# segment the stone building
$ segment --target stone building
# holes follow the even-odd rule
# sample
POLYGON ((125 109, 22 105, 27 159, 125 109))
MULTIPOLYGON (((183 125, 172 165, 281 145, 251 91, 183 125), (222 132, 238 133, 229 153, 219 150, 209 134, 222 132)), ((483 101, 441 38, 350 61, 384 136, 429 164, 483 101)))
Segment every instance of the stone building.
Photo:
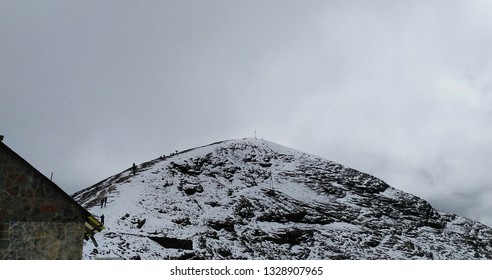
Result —
POLYGON ((0 259, 82 259, 83 239, 91 239, 95 242, 93 235, 104 228, 101 223, 60 188, 2 142, 4 136, 0 136, 0 259))

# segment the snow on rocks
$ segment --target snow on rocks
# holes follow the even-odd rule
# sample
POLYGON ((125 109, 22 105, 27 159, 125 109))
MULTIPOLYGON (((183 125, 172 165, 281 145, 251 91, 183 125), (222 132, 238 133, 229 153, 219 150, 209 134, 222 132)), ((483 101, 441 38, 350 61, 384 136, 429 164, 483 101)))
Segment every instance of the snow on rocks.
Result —
POLYGON ((433 209, 426 201, 393 188, 377 178, 321 158, 266 141, 254 139, 239 139, 219 142, 161 157, 137 166, 135 174, 131 168, 104 180, 75 194, 74 198, 96 216, 105 215, 106 230, 96 236, 99 246, 95 247, 90 241, 85 243, 83 254, 85 259, 117 258, 126 259, 492 259, 492 230, 482 224, 433 209), (100 207, 99 200, 109 198, 106 207, 100 207))

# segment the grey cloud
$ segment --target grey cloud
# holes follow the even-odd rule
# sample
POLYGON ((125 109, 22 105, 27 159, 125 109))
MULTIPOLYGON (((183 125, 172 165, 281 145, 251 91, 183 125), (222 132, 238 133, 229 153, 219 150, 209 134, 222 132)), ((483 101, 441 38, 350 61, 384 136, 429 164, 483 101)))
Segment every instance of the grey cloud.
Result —
POLYGON ((0 3, 0 89, 1 93, 0 132, 7 136, 4 141, 46 174, 55 173, 55 181, 71 193, 127 168, 134 162, 142 162, 172 151, 193 147, 224 139, 253 136, 255 129, 260 137, 324 157, 375 175, 396 187, 424 198, 440 208, 490 222, 486 199, 491 180, 486 168, 490 163, 492 136, 489 127, 492 117, 491 98, 490 8, 486 1, 410 1, 406 2, 384 1, 169 1, 89 1, 79 2, 45 1, 40 2, 17 1, 0 3))

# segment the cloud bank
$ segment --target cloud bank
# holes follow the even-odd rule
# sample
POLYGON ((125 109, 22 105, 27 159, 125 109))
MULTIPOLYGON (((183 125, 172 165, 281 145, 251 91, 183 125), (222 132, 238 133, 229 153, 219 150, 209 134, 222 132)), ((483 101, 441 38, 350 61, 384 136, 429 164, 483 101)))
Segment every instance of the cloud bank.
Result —
POLYGON ((492 95, 491 58, 492 10, 488 1, 372 1, 365 3, 353 1, 209 1, 86 1, 82 2, 46 1, 33 3, 28 1, 2 2, 0 6, 0 90, 1 94, 0 127, 6 143, 46 174, 54 173, 54 180, 70 193, 93 184, 128 167, 134 162, 143 162, 168 153, 225 139, 258 136, 300 150, 312 153, 374 175, 403 190, 422 197, 438 208, 492 224, 490 199, 492 179, 488 171, 492 154, 492 95))

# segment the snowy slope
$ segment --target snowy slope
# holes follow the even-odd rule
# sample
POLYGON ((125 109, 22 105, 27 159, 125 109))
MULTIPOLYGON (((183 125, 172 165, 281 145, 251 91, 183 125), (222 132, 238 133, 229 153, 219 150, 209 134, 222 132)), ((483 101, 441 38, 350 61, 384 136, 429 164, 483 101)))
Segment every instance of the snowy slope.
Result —
POLYGON ((135 174, 129 169, 75 194, 74 198, 96 216, 104 215, 107 229, 96 236, 99 248, 89 241, 84 244, 84 259, 111 258, 136 259, 492 259, 492 229, 471 220, 435 210, 424 200, 391 187, 379 179, 321 158, 287 148, 271 142, 253 139, 240 139, 220 142, 167 156, 139 165, 135 174), (108 197, 107 207, 101 208, 100 202, 103 197, 108 197))

